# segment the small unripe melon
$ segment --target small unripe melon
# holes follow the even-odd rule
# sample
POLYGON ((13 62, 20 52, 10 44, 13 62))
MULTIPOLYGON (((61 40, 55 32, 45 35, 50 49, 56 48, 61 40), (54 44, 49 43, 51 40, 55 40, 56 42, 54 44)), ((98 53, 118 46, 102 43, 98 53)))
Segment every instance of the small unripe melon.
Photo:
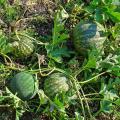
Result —
POLYGON ((46 95, 51 97, 57 94, 59 94, 63 92, 67 92, 69 88, 68 81, 68 79, 64 74, 60 73, 54 73, 52 74, 45 79, 44 87, 44 91, 46 95))
POLYGON ((30 73, 24 72, 19 72, 21 73, 17 73, 10 81, 9 85, 10 89, 13 94, 18 95, 16 96, 23 100, 28 100, 32 98, 35 94, 37 89, 35 85, 35 79, 30 73))

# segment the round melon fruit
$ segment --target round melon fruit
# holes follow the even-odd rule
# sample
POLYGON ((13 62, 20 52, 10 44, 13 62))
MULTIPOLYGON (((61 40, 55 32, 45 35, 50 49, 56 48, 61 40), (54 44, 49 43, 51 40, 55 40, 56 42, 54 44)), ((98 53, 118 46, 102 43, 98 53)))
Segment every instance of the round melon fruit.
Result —
POLYGON ((88 54, 88 50, 91 50, 94 46, 99 52, 102 49, 104 41, 106 40, 105 31, 104 27, 98 23, 94 22, 90 22, 84 21, 86 22, 81 22, 77 24, 73 30, 73 40, 76 51, 82 55, 86 55, 85 56, 88 54))
POLYGON ((13 94, 18 95, 16 96, 23 100, 28 100, 32 98, 35 94, 37 89, 37 86, 35 85, 35 81, 34 77, 30 74, 26 72, 21 72, 17 74, 12 78, 14 79, 11 79, 9 85, 10 89, 13 94))
POLYGON ((66 76, 64 74, 60 73, 55 73, 51 74, 50 76, 47 76, 49 77, 45 79, 44 87, 44 91, 47 96, 51 97, 57 94, 59 94, 63 92, 67 92, 69 88, 69 86, 67 82, 68 82, 68 80, 66 76))
POLYGON ((9 46, 13 48, 13 50, 14 54, 18 57, 26 57, 30 56, 33 52, 34 51, 34 47, 35 47, 32 40, 27 37, 23 35, 19 35, 19 40, 16 36, 12 37, 14 38, 14 42, 10 43, 9 46))

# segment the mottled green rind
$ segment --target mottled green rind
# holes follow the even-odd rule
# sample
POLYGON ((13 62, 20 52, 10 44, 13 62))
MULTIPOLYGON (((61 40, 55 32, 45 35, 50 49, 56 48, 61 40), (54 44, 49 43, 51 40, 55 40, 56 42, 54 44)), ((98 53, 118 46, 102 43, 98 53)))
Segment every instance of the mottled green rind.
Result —
POLYGON ((35 81, 35 80, 32 75, 26 72, 21 72, 17 74, 16 74, 10 82, 10 85, 9 86, 12 93, 17 95, 20 99, 24 100, 28 100, 34 96, 36 92, 35 81))
POLYGON ((32 40, 24 36, 19 36, 19 41, 16 37, 15 35, 15 39, 17 39, 12 43, 10 44, 11 48, 12 46, 14 50, 14 54, 18 57, 25 57, 29 56, 33 53, 34 49, 34 45, 32 40))
POLYGON ((28 56, 33 52, 34 48, 34 46, 31 40, 29 39, 24 39, 20 41, 19 44, 18 49, 19 53, 23 56, 28 56))
POLYGON ((87 55, 88 51, 89 49, 90 51, 93 47, 97 48, 98 51, 102 49, 104 41, 106 40, 105 31, 104 27, 101 25, 97 23, 93 22, 81 22, 77 24, 73 30, 73 40, 75 48, 77 52, 83 55, 87 55))
POLYGON ((55 73, 51 74, 47 79, 45 79, 44 87, 44 91, 47 96, 51 97, 57 94, 59 94, 63 92, 67 92, 69 88, 69 86, 67 82, 68 82, 68 80, 65 75, 64 75, 61 73, 55 73))

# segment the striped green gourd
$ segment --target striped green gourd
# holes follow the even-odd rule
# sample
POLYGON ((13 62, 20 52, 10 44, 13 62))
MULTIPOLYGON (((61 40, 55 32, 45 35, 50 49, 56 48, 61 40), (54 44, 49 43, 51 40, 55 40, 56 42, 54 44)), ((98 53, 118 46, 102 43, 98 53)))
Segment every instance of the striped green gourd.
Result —
POLYGON ((57 94, 59 94, 63 92, 67 92, 69 88, 68 81, 67 77, 63 74, 61 73, 54 73, 52 74, 45 79, 44 87, 44 91, 47 96, 51 97, 57 94))
POLYGON ((17 36, 13 37, 14 38, 14 42, 13 42, 9 45, 12 45, 10 46, 14 48, 14 52, 17 57, 26 57, 30 55, 31 55, 34 50, 34 45, 32 40, 28 37, 27 37, 23 34, 24 35, 20 34, 17 39, 17 36))
POLYGON ((22 72, 18 73, 10 80, 9 87, 12 93, 18 95, 16 96, 23 100, 28 100, 33 97, 36 93, 37 89, 37 86, 36 86, 34 77, 29 73, 25 72, 22 72))
POLYGON ((76 51, 82 55, 86 55, 85 56, 88 54, 88 50, 91 50, 94 46, 99 52, 102 49, 104 41, 106 40, 105 31, 104 27, 100 24, 95 22, 90 22, 84 21, 86 22, 81 22, 77 24, 73 30, 73 40, 76 51))

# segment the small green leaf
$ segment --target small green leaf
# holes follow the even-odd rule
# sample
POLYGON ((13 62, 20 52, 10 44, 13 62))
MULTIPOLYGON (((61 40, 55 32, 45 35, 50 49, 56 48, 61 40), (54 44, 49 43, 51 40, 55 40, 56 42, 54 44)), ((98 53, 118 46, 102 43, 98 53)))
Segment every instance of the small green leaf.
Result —
POLYGON ((46 104, 48 100, 47 99, 45 95, 43 90, 39 90, 38 93, 40 100, 40 104, 46 104))
POLYGON ((95 49, 91 50, 93 51, 89 51, 88 58, 88 60, 85 66, 85 68, 89 69, 90 68, 96 68, 97 60, 99 56, 99 54, 97 50, 95 49))
POLYGON ((120 22, 120 12, 116 12, 110 9, 107 9, 109 10, 105 12, 109 15, 109 17, 115 22, 120 22))
POLYGON ((111 102, 106 100, 102 100, 100 103, 101 108, 100 111, 107 113, 111 113, 113 111, 112 108, 113 106, 111 102))
POLYGON ((68 51, 66 45, 64 46, 63 42, 64 44, 65 42, 69 36, 64 27, 66 17, 67 18, 68 18, 68 14, 67 13, 62 6, 61 9, 56 12, 54 21, 54 25, 52 37, 52 40, 50 44, 45 46, 45 47, 47 51, 48 57, 54 60, 55 62, 62 63, 62 57, 69 57, 71 52, 68 51))
POLYGON ((107 17, 105 13, 104 14, 104 9, 102 8, 98 8, 95 10, 95 14, 94 17, 97 22, 102 23, 105 21, 107 21, 107 17))
POLYGON ((6 54, 12 51, 12 49, 9 44, 7 40, 9 39, 4 35, 4 34, 1 30, 0 32, 0 52, 4 54, 6 54))
POLYGON ((84 120, 84 117, 79 114, 81 113, 75 112, 75 120, 84 120))
POLYGON ((5 6, 7 2, 7 0, 0 0, 0 7, 3 6, 5 6))
POLYGON ((114 103, 119 106, 120 106, 120 98, 118 99, 114 102, 114 103))
POLYGON ((117 94, 117 92, 113 87, 112 81, 113 83, 112 79, 110 79, 108 85, 104 83, 106 82, 102 81, 101 82, 101 89, 100 94, 103 95, 103 98, 100 102, 100 111, 108 113, 111 113, 113 111, 113 107, 114 105, 113 104, 114 100, 119 98, 117 94))
POLYGON ((1 102, 6 98, 4 96, 0 96, 0 102, 1 102))
POLYGON ((69 57, 69 56, 71 52, 66 49, 68 48, 63 47, 65 48, 52 48, 52 46, 51 45, 47 45, 46 47, 47 53, 49 57, 50 58, 55 60, 56 62, 61 63, 62 63, 62 57, 69 57))

